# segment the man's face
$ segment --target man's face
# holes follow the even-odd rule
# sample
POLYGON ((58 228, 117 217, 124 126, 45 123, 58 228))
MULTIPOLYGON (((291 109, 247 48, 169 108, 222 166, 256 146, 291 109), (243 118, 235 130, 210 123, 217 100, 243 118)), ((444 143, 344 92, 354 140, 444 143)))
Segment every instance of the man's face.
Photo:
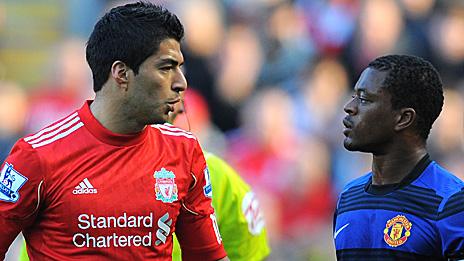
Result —
POLYGON ((128 101, 127 105, 131 115, 134 115, 139 123, 146 125, 163 123, 168 121, 168 113, 174 111, 176 103, 180 102, 181 97, 180 93, 186 90, 187 85, 185 77, 181 70, 181 66, 184 61, 179 42, 173 39, 166 39, 161 42, 157 53, 147 58, 141 65, 138 73, 129 84, 128 101))
POLYGON ((344 110, 347 114, 343 121, 345 127, 343 133, 345 136, 344 145, 347 150, 353 151, 370 152, 375 155, 384 153, 388 148, 395 134, 394 127, 394 112, 391 105, 391 95, 382 85, 387 73, 370 68, 364 70, 355 86, 353 95, 351 100, 345 105, 344 110))

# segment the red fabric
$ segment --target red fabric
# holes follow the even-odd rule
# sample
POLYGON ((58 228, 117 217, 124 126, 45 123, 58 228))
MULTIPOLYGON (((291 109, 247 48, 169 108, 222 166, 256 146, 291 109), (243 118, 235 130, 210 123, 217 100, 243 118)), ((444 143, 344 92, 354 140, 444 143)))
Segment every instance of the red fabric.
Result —
POLYGON ((88 101, 84 106, 60 125, 61 120, 40 131, 21 140, 16 144, 6 162, 28 179, 19 190, 20 199, 15 202, 0 201, 0 225, 2 232, 0 239, 0 260, 15 237, 22 229, 26 239, 31 260, 103 260, 171 260, 172 238, 175 224, 183 224, 177 232, 185 238, 181 245, 187 253, 192 249, 192 255, 198 255, 198 244, 206 246, 199 251, 212 260, 225 257, 225 251, 217 239, 210 216, 214 212, 210 199, 203 194, 205 162, 198 142, 192 134, 167 125, 149 126, 141 132, 133 135, 118 135, 107 130, 91 115, 88 101), (173 172, 174 180, 176 187, 170 195, 169 188, 173 188, 172 183, 166 187, 154 174, 173 172), (179 198, 171 203, 156 199, 155 184, 166 191, 164 201, 172 199, 171 195, 177 194, 179 198), (157 234, 167 233, 167 240, 163 243, 157 234), (196 213, 186 212, 183 205, 196 213))

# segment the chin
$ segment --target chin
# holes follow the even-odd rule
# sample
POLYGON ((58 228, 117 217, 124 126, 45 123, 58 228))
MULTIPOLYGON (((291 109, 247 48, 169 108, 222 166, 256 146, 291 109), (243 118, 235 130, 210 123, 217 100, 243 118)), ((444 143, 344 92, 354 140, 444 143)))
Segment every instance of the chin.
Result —
POLYGON ((152 124, 163 124, 169 121, 169 116, 167 112, 165 114, 164 112, 162 113, 156 112, 151 114, 149 120, 151 125, 152 124))
POLYGON ((349 138, 345 138, 343 144, 346 150, 347 149, 349 151, 360 151, 360 150, 354 143, 353 145, 353 141, 349 138))
POLYGON ((154 118, 150 119, 148 123, 146 124, 148 125, 159 124, 163 124, 167 122, 167 116, 165 120, 165 118, 161 118, 157 117, 158 118, 154 118))

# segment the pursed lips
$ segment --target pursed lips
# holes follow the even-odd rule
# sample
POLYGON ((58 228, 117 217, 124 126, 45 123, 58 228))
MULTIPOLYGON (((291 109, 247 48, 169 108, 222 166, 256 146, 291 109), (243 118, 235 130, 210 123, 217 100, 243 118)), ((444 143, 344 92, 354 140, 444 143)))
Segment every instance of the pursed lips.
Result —
POLYGON ((348 117, 345 117, 343 120, 343 125, 346 127, 344 128, 351 129, 353 125, 351 121, 348 120, 348 117))
POLYGON ((349 118, 347 117, 346 116, 343 120, 343 125, 346 127, 343 129, 343 133, 346 137, 352 129, 353 125, 353 123, 347 119, 349 118))
POLYGON ((175 104, 179 102, 180 102, 181 99, 180 98, 176 98, 174 99, 169 100, 168 99, 167 104, 169 108, 169 112, 171 112, 175 110, 175 104))
POLYGON ((179 102, 180 102, 180 98, 176 98, 174 99, 168 100, 167 103, 170 104, 174 105, 175 104, 179 102))

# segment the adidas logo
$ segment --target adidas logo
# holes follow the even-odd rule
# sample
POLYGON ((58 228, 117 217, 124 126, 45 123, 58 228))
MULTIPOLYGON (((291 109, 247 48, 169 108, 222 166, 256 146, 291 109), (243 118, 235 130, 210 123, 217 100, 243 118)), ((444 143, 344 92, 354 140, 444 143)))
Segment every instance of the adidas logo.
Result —
POLYGON ((87 178, 84 179, 84 180, 80 182, 78 186, 76 186, 74 190, 71 192, 74 194, 95 194, 97 193, 97 189, 94 188, 87 178))

